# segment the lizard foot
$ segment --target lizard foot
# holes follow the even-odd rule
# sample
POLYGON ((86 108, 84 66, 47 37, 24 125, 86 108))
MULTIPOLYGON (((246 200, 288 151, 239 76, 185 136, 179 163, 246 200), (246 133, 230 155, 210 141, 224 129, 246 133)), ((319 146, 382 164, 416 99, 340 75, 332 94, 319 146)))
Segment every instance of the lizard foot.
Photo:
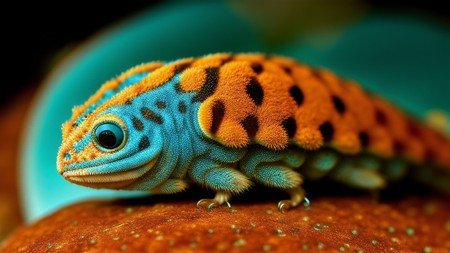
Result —
POLYGON ((303 201, 305 206, 309 207, 310 203, 310 201, 305 197, 305 193, 303 189, 299 186, 299 187, 292 188, 287 190, 287 191, 291 197, 291 199, 287 200, 283 200, 279 201, 278 205, 278 209, 281 213, 285 213, 285 211, 286 211, 297 206, 303 201))
POLYGON ((213 199, 202 199, 198 201, 196 207, 199 208, 201 207, 206 209, 207 211, 211 211, 212 208, 215 208, 221 205, 226 204, 228 208, 231 208, 231 206, 229 202, 227 201, 231 198, 231 194, 229 192, 223 191, 218 191, 213 199))

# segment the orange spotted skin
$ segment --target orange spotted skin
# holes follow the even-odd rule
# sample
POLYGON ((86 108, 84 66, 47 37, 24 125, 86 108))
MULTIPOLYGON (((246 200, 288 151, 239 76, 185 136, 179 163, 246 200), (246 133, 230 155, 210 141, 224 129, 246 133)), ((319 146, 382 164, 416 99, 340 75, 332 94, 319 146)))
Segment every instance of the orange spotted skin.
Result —
MULTIPOLYGON (((141 65, 131 69, 106 84, 83 105, 75 108, 72 118, 63 125, 63 139, 75 131, 79 137, 87 133, 89 124, 101 111, 112 106, 128 103, 131 98, 165 84, 169 80, 181 72, 179 92, 198 92, 193 101, 201 103, 198 113, 199 126, 207 136, 226 146, 234 148, 242 148, 254 143, 276 150, 284 149, 289 145, 296 145, 306 150, 316 150, 326 147, 331 147, 344 154, 356 154, 360 152, 368 152, 384 158, 399 156, 404 157, 417 163, 431 163, 450 172, 450 141, 447 137, 406 114, 382 98, 369 94, 354 82, 339 77, 327 70, 317 69, 285 57, 259 54, 223 54, 184 59, 168 64, 157 62, 141 65), (79 116, 108 90, 116 87, 126 78, 142 71, 152 71, 140 84, 129 87, 118 96, 114 97, 100 106, 79 126, 73 124, 79 116)), ((80 157, 80 161, 90 159, 80 157)))
POLYGON ((364 151, 388 158, 395 156, 402 156, 418 163, 428 162, 440 165, 450 171, 450 139, 409 116, 388 102, 376 96, 369 94, 354 82, 343 79, 326 70, 318 70, 284 57, 255 54, 215 54, 193 60, 181 75, 180 89, 185 92, 197 91, 206 94, 199 109, 199 124, 206 135, 229 147, 244 147, 252 143, 257 143, 272 149, 282 149, 291 144, 297 145, 306 150, 316 150, 328 145, 345 154, 354 154, 364 151), (215 78, 215 87, 211 87, 209 78, 215 78))

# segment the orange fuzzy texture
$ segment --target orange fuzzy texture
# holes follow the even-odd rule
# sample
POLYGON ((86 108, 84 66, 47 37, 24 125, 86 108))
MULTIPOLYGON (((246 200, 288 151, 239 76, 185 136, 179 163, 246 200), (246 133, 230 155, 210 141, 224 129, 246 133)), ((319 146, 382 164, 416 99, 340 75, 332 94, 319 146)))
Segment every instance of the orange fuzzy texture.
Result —
POLYGON ((298 63, 289 58, 256 54, 227 55, 222 54, 205 57, 195 61, 192 68, 188 68, 182 75, 181 88, 186 91, 198 91, 202 89, 198 82, 203 82, 203 86, 207 85, 206 68, 219 67, 218 85, 212 94, 200 105, 199 122, 202 130, 209 136, 228 146, 235 147, 243 147, 253 142, 275 149, 284 149, 290 141, 307 150, 316 150, 326 145, 331 146, 343 153, 352 154, 365 150, 383 157, 398 155, 406 157, 417 162, 429 161, 450 167, 450 143, 448 139, 409 117, 399 109, 379 98, 369 95, 354 82, 342 79, 327 70, 316 70, 306 65, 298 63), (218 100, 225 105, 225 113, 217 130, 212 133, 213 107, 218 100), (263 92, 262 103, 258 105, 247 91, 252 79, 256 80, 263 92), (245 129, 243 121, 248 115, 257 117, 258 126, 255 136, 249 136, 251 130, 245 129), (281 122, 294 117, 296 128, 292 138, 288 138, 287 131, 281 122), (332 138, 327 143, 320 128, 326 121, 333 127, 332 138), (298 105, 288 90, 295 85, 302 91, 303 101, 298 105), (338 108, 337 103, 342 103, 344 108, 338 108), (201 73, 200 77, 192 73, 201 73), (222 60, 222 64, 217 63, 222 60), (259 69, 254 68, 258 65, 259 69))
POLYGON ((206 80, 206 76, 205 69, 203 68, 190 68, 185 71, 184 72, 181 78, 180 83, 180 87, 185 91, 198 91, 201 89, 203 82, 204 84, 206 80))
MULTIPOLYGON (((244 147, 252 143, 257 143, 272 149, 284 149, 291 143, 307 150, 316 150, 328 145, 345 154, 353 154, 363 151, 367 151, 383 157, 402 156, 417 162, 430 162, 439 164, 450 168, 450 140, 427 126, 411 118, 399 109, 380 98, 367 94, 354 82, 340 78, 328 70, 318 70, 285 57, 256 54, 239 54, 235 55, 222 53, 196 58, 185 59, 166 65, 156 63, 140 66, 154 71, 139 83, 129 87, 100 106, 78 128, 70 126, 84 110, 101 97, 106 90, 116 87, 127 77, 142 70, 136 68, 127 72, 117 79, 107 83, 84 105, 75 109, 73 118, 63 127, 64 137, 71 131, 77 131, 80 137, 89 131, 88 127, 99 112, 109 107, 122 104, 141 94, 164 84, 177 74, 181 73, 179 88, 185 92, 197 92, 207 94, 197 102, 201 103, 198 114, 199 125, 206 135, 229 147, 244 147)), ((74 140, 66 141, 68 152, 74 140)))

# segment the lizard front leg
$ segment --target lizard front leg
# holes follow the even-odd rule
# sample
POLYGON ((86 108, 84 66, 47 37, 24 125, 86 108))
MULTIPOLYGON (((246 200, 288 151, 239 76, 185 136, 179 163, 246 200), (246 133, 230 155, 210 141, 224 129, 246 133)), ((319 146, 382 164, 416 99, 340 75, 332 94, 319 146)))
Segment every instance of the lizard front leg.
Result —
POLYGON ((202 199, 197 203, 197 207, 203 207, 210 210, 223 204, 230 206, 229 201, 232 194, 241 192, 247 189, 251 184, 250 180, 242 173, 227 164, 221 164, 206 157, 202 157, 197 160, 192 167, 189 174, 193 181, 201 185, 216 191, 216 196, 212 199, 202 199))

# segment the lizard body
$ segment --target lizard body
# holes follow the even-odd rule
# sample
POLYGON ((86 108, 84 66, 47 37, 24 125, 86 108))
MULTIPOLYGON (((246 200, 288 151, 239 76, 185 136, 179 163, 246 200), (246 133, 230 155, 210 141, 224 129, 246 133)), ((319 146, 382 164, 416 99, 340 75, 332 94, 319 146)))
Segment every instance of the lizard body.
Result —
POLYGON ((450 141, 443 135, 414 119, 384 100, 364 91, 354 82, 340 78, 327 70, 318 70, 284 57, 259 54, 213 54, 202 57, 184 59, 168 63, 154 62, 137 66, 104 84, 86 103, 74 109, 72 118, 62 125, 63 141, 58 154, 57 169, 66 179, 74 183, 91 187, 146 191, 165 194, 181 192, 192 182, 217 191, 216 198, 201 200, 198 204, 209 208, 228 202, 232 194, 240 193, 256 183, 285 190, 291 197, 279 203, 280 211, 296 206, 304 200, 305 194, 301 186, 303 178, 318 179, 327 175, 336 180, 358 188, 377 189, 384 187, 389 179, 402 177, 411 166, 422 167, 424 171, 435 170, 445 175, 450 172, 450 141))

